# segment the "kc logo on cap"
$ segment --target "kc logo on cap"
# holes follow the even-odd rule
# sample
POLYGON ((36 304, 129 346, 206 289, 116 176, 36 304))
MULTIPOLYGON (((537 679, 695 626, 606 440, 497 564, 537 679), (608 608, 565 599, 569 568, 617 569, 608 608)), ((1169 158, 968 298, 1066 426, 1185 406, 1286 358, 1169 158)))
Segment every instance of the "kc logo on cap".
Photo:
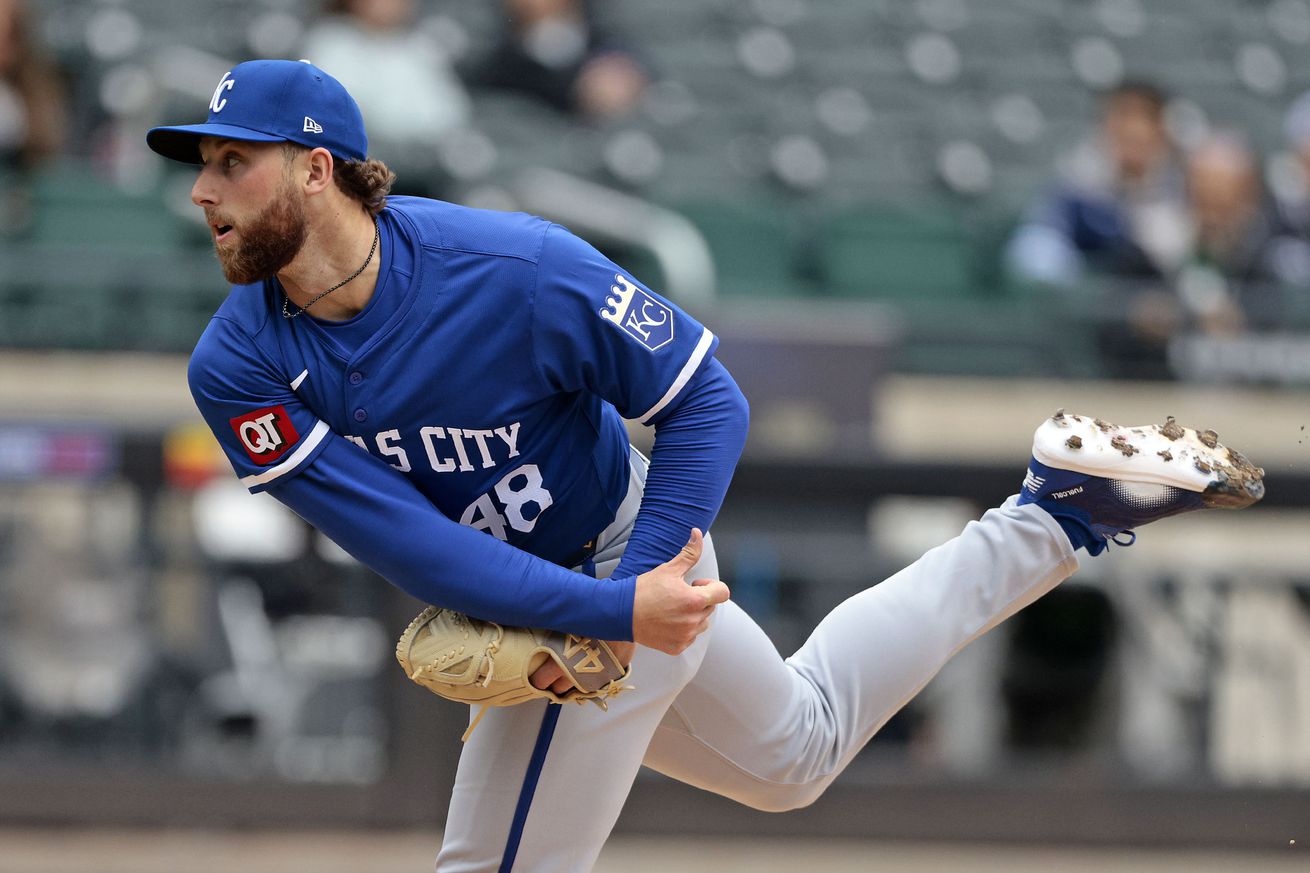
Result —
POLYGON ((210 111, 213 113, 221 112, 226 105, 227 101, 222 92, 232 90, 235 84, 235 80, 231 78, 231 71, 223 75, 224 76, 216 88, 209 104, 210 111))

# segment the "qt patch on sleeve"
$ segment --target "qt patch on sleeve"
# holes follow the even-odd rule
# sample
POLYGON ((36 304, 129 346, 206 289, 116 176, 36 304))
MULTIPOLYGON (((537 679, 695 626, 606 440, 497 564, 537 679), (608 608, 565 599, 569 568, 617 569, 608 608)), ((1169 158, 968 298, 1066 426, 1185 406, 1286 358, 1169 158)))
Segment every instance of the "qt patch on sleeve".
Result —
POLYGON ((255 464, 268 465, 277 461, 295 444, 299 437, 290 416, 282 405, 260 409, 228 420, 240 443, 255 464))

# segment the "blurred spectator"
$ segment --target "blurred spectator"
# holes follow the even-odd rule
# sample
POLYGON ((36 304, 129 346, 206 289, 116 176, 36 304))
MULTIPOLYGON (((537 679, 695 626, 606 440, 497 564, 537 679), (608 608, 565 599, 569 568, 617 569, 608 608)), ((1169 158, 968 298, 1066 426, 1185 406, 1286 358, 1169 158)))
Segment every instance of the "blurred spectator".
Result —
POLYGON ((1280 215, 1285 227, 1291 232, 1305 239, 1310 239, 1310 91, 1306 91, 1292 103, 1284 118, 1284 129, 1288 145, 1292 151, 1300 177, 1297 184, 1292 184, 1277 192, 1280 215))
POLYGON ((341 81, 356 96, 363 110, 370 140, 370 152, 383 157, 399 176, 396 192, 440 195, 447 182, 439 157, 441 142, 468 123, 471 108, 469 97, 455 73, 450 59, 432 36, 415 27, 418 0, 328 0, 324 18, 308 29, 302 49, 303 55, 341 81))
POLYGON ((595 119, 623 116, 633 109, 651 79, 647 70, 630 49, 599 23, 590 4, 583 0, 503 0, 509 18, 507 28, 496 48, 469 74, 472 84, 518 90, 531 94, 559 110, 595 119))
POLYGON ((1126 376, 1167 377, 1164 365, 1169 339, 1183 332, 1216 336, 1236 336, 1251 330, 1271 329, 1280 326, 1285 290, 1310 281, 1310 244, 1287 233, 1280 225, 1275 208, 1261 182, 1259 160, 1244 138, 1232 132, 1215 133, 1190 151, 1186 160, 1189 244, 1186 256, 1177 269, 1162 274, 1163 283, 1148 282, 1125 288, 1128 332, 1106 331, 1114 338, 1105 345, 1126 376))
POLYGON ((1283 289, 1310 281, 1310 245, 1289 235, 1280 225, 1275 206, 1262 185, 1259 160, 1243 138, 1235 134, 1216 134, 1191 152, 1187 164, 1188 197, 1193 233, 1191 253, 1179 283, 1180 297, 1204 329, 1214 333, 1235 329, 1245 323, 1255 328, 1270 328, 1279 325, 1279 298, 1283 289), (1199 294, 1189 288, 1187 278, 1205 270, 1213 277, 1207 283, 1217 289, 1199 294))
MULTIPOLYGON (((1094 318, 1107 375, 1123 378, 1172 379, 1167 352, 1172 339, 1181 335, 1231 336, 1279 326, 1286 288, 1310 282, 1310 234, 1299 239, 1285 229, 1261 181, 1259 160, 1239 133, 1215 133, 1181 157, 1164 124, 1165 96, 1149 84, 1129 83, 1106 94, 1096 138, 1080 147, 1064 164, 1060 179, 1027 212, 1006 248, 1006 263, 1012 277, 1022 283, 1056 287, 1094 318)), ((1304 125, 1310 142, 1310 103, 1306 104, 1304 125)), ((1306 206, 1304 227, 1310 232, 1310 209, 1306 206)))
POLYGON ((32 36, 28 13, 22 0, 0 0, 0 162, 6 168, 34 166, 60 152, 64 145, 66 119, 63 89, 54 68, 32 36))
POLYGON ((1060 178, 1029 210, 1007 246, 1006 263, 1012 277, 1021 282, 1074 288, 1088 273, 1128 278, 1155 277, 1174 270, 1185 256, 1187 245, 1185 186, 1174 143, 1164 123, 1165 95, 1145 82, 1120 85, 1104 97, 1097 135, 1062 162, 1060 178))

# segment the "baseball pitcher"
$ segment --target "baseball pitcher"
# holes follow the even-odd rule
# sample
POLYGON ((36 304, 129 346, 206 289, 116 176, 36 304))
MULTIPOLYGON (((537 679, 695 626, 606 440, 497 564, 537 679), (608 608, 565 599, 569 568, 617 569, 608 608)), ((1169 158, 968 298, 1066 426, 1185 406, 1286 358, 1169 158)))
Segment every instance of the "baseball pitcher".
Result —
POLYGON ((336 79, 307 62, 261 60, 238 64, 217 83, 204 123, 152 129, 146 141, 158 154, 199 167, 191 198, 203 210, 223 272, 234 287, 197 343, 187 374, 195 401, 245 486, 272 494, 383 577, 430 605, 401 638, 397 656, 416 682, 470 703, 477 724, 463 748, 437 867, 441 872, 590 870, 641 765, 762 810, 784 811, 812 803, 885 721, 917 693, 955 652, 1074 573, 1080 548, 1094 555, 1148 521, 1204 506, 1244 507, 1262 497, 1261 472, 1214 438, 1176 425, 1126 428, 1062 412, 1040 426, 1022 491, 911 566, 837 607, 786 661, 719 582, 710 530, 747 435, 747 403, 716 355, 715 334, 565 229, 532 216, 481 211, 428 199, 387 196, 393 175, 369 154, 359 108, 336 79), (624 417, 655 427, 649 460, 627 445, 624 417))

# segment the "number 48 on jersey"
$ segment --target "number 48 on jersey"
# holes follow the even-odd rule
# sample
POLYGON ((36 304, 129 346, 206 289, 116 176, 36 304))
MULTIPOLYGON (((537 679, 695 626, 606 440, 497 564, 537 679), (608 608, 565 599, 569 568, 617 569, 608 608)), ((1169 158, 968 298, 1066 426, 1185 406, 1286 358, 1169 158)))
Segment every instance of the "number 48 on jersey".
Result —
POLYGON ((541 472, 536 464, 525 464, 502 477, 489 492, 482 494, 466 508, 460 519, 460 523, 479 530, 485 530, 503 541, 508 539, 506 525, 518 532, 527 533, 532 531, 539 517, 553 502, 550 492, 544 487, 541 472))

